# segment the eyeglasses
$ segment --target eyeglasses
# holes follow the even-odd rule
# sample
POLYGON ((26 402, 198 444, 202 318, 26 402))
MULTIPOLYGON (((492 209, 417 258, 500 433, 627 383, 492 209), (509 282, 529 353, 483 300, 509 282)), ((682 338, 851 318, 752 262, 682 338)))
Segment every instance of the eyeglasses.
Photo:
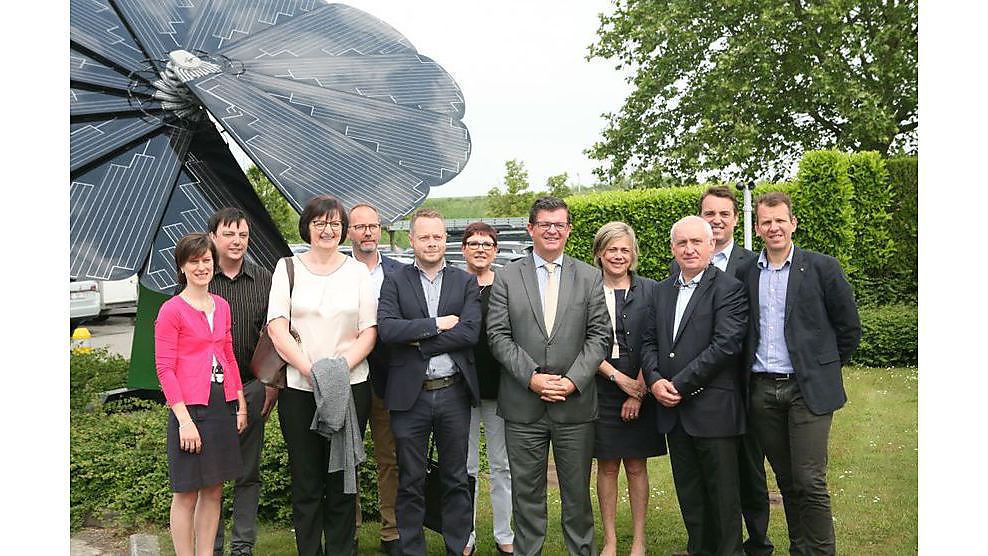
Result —
POLYGON ((560 231, 568 229, 570 225, 568 222, 548 222, 540 221, 533 224, 538 228, 543 231, 547 231, 551 228, 555 227, 554 228, 560 231))
POLYGON ((332 229, 337 231, 342 229, 342 221, 314 221, 309 224, 313 227, 318 230, 324 230, 328 226, 332 229))
POLYGON ((359 233, 363 233, 366 231, 376 232, 381 228, 381 224, 373 223, 371 224, 359 224, 350 226, 351 229, 359 233))
POLYGON ((490 250, 496 245, 492 242, 488 241, 479 242, 481 241, 469 241, 464 244, 469 248, 475 250, 481 249, 486 250, 490 250))

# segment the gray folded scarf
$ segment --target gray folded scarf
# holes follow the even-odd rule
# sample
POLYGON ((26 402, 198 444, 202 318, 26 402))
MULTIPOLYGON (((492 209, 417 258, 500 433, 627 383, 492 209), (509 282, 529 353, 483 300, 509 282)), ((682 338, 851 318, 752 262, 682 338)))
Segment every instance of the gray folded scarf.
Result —
POLYGON ((366 456, 357 425, 356 409, 351 394, 349 369, 345 359, 341 357, 319 359, 312 365, 311 372, 316 409, 310 429, 327 438, 330 442, 328 473, 344 471, 344 494, 353 494, 357 493, 357 481, 356 466, 365 460, 366 456))

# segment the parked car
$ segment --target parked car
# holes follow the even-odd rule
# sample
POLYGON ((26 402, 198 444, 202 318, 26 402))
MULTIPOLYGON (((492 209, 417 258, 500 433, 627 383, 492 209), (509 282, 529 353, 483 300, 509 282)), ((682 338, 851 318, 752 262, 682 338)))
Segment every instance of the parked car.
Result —
POLYGON ((101 294, 100 318, 104 318, 112 314, 131 313, 136 313, 139 287, 138 276, 135 274, 128 278, 112 281, 102 281, 98 282, 101 294))
POLYGON ((100 315, 101 307, 101 294, 98 282, 90 280, 70 280, 69 296, 70 300, 70 332, 83 323, 97 319, 100 315))

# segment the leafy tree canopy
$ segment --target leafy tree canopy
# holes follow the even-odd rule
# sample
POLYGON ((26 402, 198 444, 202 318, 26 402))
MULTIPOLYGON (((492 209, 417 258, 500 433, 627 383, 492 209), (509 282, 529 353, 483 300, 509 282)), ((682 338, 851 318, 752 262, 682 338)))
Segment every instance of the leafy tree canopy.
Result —
POLYGON ((641 169, 689 182, 698 181, 700 173, 725 179, 782 179, 805 150, 830 148, 915 153, 917 141, 917 0, 617 0, 613 15, 602 14, 598 41, 590 46, 589 57, 612 59, 632 70, 634 89, 618 113, 605 115, 608 122, 601 141, 589 150, 590 155, 608 164, 597 171, 602 179, 641 169))

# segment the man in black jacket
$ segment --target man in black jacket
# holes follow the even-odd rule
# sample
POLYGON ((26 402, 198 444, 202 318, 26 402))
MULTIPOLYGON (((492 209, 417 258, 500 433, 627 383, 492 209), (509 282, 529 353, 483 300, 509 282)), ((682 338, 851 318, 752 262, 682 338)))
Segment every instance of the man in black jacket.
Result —
POLYGON ((747 367, 751 372, 749 381, 751 429, 756 433, 775 474, 783 499, 792 554, 836 554, 835 539, 829 495, 826 482, 828 442, 833 413, 847 401, 842 381, 842 366, 848 363, 860 340, 861 327, 853 292, 838 261, 832 257, 796 247, 791 240, 797 224, 789 197, 782 193, 767 193, 756 200, 756 231, 766 245, 746 277, 751 313, 745 353, 747 367))
MULTIPOLYGON (((770 556, 774 550, 774 546, 768 537, 770 510, 763 452, 756 436, 749 428, 740 438, 738 446, 739 484, 743 521, 748 533, 748 538, 743 545, 744 552, 749 556, 770 556)), ((730 188, 723 186, 715 186, 707 189, 700 199, 699 214, 711 227, 715 243, 711 264, 739 280, 744 281, 751 267, 755 265, 758 255, 734 242, 734 233, 738 220, 738 200, 730 188)), ((671 275, 677 275, 680 271, 677 263, 673 261, 671 275)), ((741 392, 748 391, 745 385, 741 392)))
POLYGON ((741 352, 747 324, 747 304, 742 283, 709 264, 715 243, 710 225, 697 216, 687 216, 673 225, 671 233, 672 250, 681 272, 660 283, 643 340, 642 366, 647 384, 659 403, 657 410, 658 432, 667 434, 674 481, 688 537, 688 552, 699 555, 741 555, 741 517, 737 461, 738 439, 745 429, 745 414, 741 391, 741 352))
POLYGON ((435 437, 439 454, 440 474, 443 484, 442 525, 447 554, 462 554, 472 529, 472 489, 469 485, 466 468, 471 406, 479 402, 479 388, 474 362, 473 347, 479 339, 481 307, 476 279, 460 269, 447 265, 444 258, 446 234, 442 216, 435 210, 419 209, 411 219, 410 242, 414 252, 415 262, 384 278, 378 308, 378 335, 389 351, 388 377, 384 401, 390 413, 398 460, 399 482, 396 505, 400 552, 405 555, 424 556, 426 547, 423 530, 427 447, 430 434, 435 437))

